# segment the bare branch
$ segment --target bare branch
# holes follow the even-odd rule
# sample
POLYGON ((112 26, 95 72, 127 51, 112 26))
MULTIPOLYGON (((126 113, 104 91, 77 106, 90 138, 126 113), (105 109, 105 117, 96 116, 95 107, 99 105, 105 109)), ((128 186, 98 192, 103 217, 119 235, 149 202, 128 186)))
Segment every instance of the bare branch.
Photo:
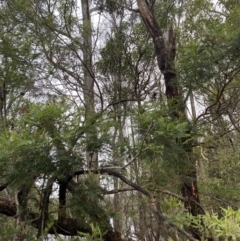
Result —
POLYGON ((132 188, 122 188, 124 189, 119 189, 111 190, 106 192, 107 195, 112 194, 120 193, 121 192, 136 191, 136 189, 132 188))

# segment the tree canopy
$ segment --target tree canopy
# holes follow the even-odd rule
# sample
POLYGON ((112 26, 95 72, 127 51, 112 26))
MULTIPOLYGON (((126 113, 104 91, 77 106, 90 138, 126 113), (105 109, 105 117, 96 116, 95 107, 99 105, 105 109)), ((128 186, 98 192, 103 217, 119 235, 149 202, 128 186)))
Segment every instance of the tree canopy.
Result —
POLYGON ((198 0, 186 1, 164 0, 83 0, 79 1, 69 0, 2 0, 0 4, 0 149, 0 219, 3 227, 0 231, 1 240, 76 240, 117 241, 204 240, 209 241, 240 240, 240 199, 239 186, 240 156, 238 140, 240 129, 240 83, 240 6, 237 0, 198 0))

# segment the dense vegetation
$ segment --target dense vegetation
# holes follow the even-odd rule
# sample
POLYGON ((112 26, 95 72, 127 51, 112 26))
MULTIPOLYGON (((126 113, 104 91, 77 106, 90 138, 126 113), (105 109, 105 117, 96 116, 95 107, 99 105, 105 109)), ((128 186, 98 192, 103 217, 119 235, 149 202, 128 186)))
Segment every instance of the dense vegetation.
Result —
POLYGON ((112 241, 135 240, 145 241, 176 240, 240 240, 240 176, 240 153, 239 148, 240 128, 240 21, 240 5, 238 0, 194 0, 188 1, 166 0, 11 0, 2 0, 0 4, 0 150, 0 202, 1 240, 97 240, 112 241))

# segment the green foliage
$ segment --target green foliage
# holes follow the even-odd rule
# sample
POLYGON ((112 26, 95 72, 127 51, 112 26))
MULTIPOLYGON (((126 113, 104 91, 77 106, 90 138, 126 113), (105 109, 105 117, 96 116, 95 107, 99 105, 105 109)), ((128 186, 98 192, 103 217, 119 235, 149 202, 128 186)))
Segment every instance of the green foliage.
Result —
POLYGON ((137 127, 140 135, 144 136, 150 125, 153 123, 148 135, 147 136, 145 144, 147 150, 144 155, 148 156, 151 162, 155 162, 154 160, 156 157, 156 163, 159 163, 159 156, 163 160, 164 164, 169 167, 174 166, 178 169, 183 164, 185 157, 182 156, 184 150, 194 137, 195 133, 190 131, 189 123, 185 121, 179 120, 173 120, 167 116, 167 112, 163 109, 164 110, 153 109, 151 112, 151 106, 147 106, 143 107, 149 111, 145 112, 141 112, 137 117, 137 127), (170 150, 174 149, 174 153, 170 150))
POLYGON ((220 218, 219 219, 219 215, 215 214, 210 215, 208 214, 201 216, 195 217, 189 216, 187 216, 187 220, 189 223, 193 223, 195 227, 199 229, 204 230, 207 236, 211 235, 215 237, 222 238, 227 241, 230 237, 234 240, 236 240, 236 238, 240 238, 240 227, 239 223, 240 219, 240 214, 239 210, 234 210, 230 207, 225 208, 222 208, 222 214, 220 218))
POLYGON ((105 227, 108 221, 106 215, 105 211, 103 208, 103 203, 100 205, 98 204, 99 200, 103 200, 103 196, 104 190, 96 183, 96 179, 94 175, 92 176, 90 175, 81 180, 81 185, 72 193, 73 197, 70 201, 71 212, 75 215, 77 219, 85 218, 86 220, 86 215, 90 220, 91 222, 95 223, 99 222, 100 219, 102 224, 98 224, 102 227, 105 227), (80 203, 81 205, 78 204, 80 203))
MULTIPOLYGON (((183 1, 148 1, 149 5, 154 4, 151 9, 163 31, 166 46, 168 46, 167 33, 171 24, 177 36, 176 75, 183 91, 184 107, 187 112, 191 93, 198 102, 195 106, 200 117, 193 121, 183 118, 173 119, 170 114, 172 110, 169 106, 177 100, 167 100, 162 95, 162 77, 157 69, 152 41, 144 23, 134 11, 130 13, 121 6, 136 7, 129 1, 95 0, 90 7, 97 7, 100 18, 99 25, 107 21, 112 24, 109 28, 104 25, 100 26, 105 30, 95 29, 96 25, 80 21, 78 2, 66 1, 33 1, 13 0, 0 3, 0 62, 0 124, 1 128, 0 139, 0 183, 11 182, 6 192, 14 200, 12 194, 26 186, 29 190, 27 204, 28 208, 36 213, 40 213, 42 197, 49 179, 53 177, 54 183, 49 203, 50 214, 43 235, 46 235, 50 227, 58 217, 58 186, 69 179, 73 182, 66 194, 67 198, 64 208, 67 218, 73 218, 84 227, 91 223, 92 232, 80 234, 84 240, 104 240, 104 232, 110 225, 110 218, 121 221, 120 230, 125 232, 128 237, 135 232, 136 238, 149 239, 165 232, 174 233, 158 227, 149 207, 148 199, 133 191, 125 184, 107 175, 98 175, 91 171, 82 175, 75 175, 76 171, 84 169, 88 166, 86 154, 98 153, 99 163, 122 166, 132 160, 131 164, 120 174, 154 194, 165 216, 182 229, 189 225, 218 239, 239 238, 239 159, 239 80, 240 40, 239 21, 240 8, 237 0, 219 0, 217 9, 212 1, 205 0, 183 1), (203 167, 196 167, 199 174, 199 192, 203 209, 210 210, 214 214, 192 217, 184 208, 181 200, 163 196, 169 192, 176 198, 183 179, 193 181, 187 176, 200 162, 203 167), (85 109, 86 104, 82 99, 85 86, 84 72, 89 63, 83 63, 82 54, 86 49, 83 38, 92 35, 94 47, 89 53, 93 62, 91 68, 87 69, 94 80, 94 111, 85 109), (109 189, 128 189, 123 193, 117 193, 106 197, 107 193, 103 186, 109 189), (36 89, 41 89, 42 98, 36 99, 26 92, 35 93, 36 89), (150 99, 151 95, 156 89, 159 93, 159 99, 150 99), (46 93, 57 97, 50 101, 46 93), (99 32, 103 32, 105 39, 100 38, 99 32)), ((3 221, 2 237, 12 238, 13 222, 3 221)), ((29 228, 26 240, 35 236, 29 228)))
POLYGON ((80 240, 87 241, 103 241, 103 237, 104 233, 102 233, 100 228, 99 227, 94 225, 95 224, 91 224, 92 234, 79 232, 79 236, 80 234, 83 238, 80 240))
POLYGON ((68 167, 74 171, 76 165, 81 167, 83 163, 82 154, 74 151, 72 145, 80 145, 83 152, 85 147, 89 151, 93 151, 100 150, 102 146, 109 141, 109 135, 108 131, 111 126, 104 122, 99 122, 99 116, 94 116, 92 120, 81 125, 81 113, 73 113, 69 112, 69 106, 65 106, 54 102, 50 102, 46 105, 40 104, 29 104, 27 111, 23 117, 19 121, 15 123, 15 130, 7 130, 0 135, 0 144, 2 151, 0 156, 2 171, 10 179, 17 176, 16 183, 23 177, 29 177, 33 182, 32 177, 39 174, 51 175, 57 172, 62 172, 62 168, 68 167), (86 140, 85 135, 86 131, 91 134, 90 140, 86 140), (31 169, 31 175, 27 175, 31 169), (98 135, 95 134, 98 130, 98 135), (12 170, 12 165, 15 167, 12 170))
POLYGON ((122 14, 124 9, 123 7, 124 1, 122 0, 115 1, 109 0, 103 0, 105 1, 99 0, 94 0, 93 2, 96 4, 99 11, 101 13, 105 11, 111 13, 122 14))
POLYGON ((189 214, 184 208, 182 204, 178 199, 174 198, 165 198, 163 204, 163 210, 169 214, 169 219, 180 227, 184 227, 186 225, 191 225, 198 230, 205 233, 206 237, 210 237, 211 236, 226 240, 231 237, 234 241, 235 240, 240 237, 240 214, 239 210, 235 210, 230 207, 225 208, 221 208, 221 215, 216 213, 212 214, 201 215, 196 217, 189 214))
POLYGON ((179 76, 185 90, 193 90, 197 93, 204 96, 206 94, 211 96, 210 92, 214 95, 211 99, 215 99, 220 87, 225 81, 226 75, 238 67, 239 63, 239 30, 235 28, 236 24, 237 11, 234 11, 229 14, 229 21, 223 21, 223 17, 215 11, 213 10, 213 5, 207 1, 201 1, 195 1, 188 5, 189 13, 188 18, 184 21, 183 28, 185 30, 181 36, 182 41, 180 41, 178 66, 179 76), (199 11, 198 5, 199 6, 204 9, 203 11, 199 11), (194 21, 195 25, 192 25, 192 21, 194 21), (217 77, 215 81, 212 80, 217 77))
POLYGON ((162 207, 165 213, 166 212, 168 215, 169 219, 179 226, 182 227, 185 225, 187 225, 186 216, 186 211, 183 206, 182 201, 179 200, 179 199, 172 197, 165 197, 162 203, 162 207))
POLYGON ((232 237, 234 241, 236 238, 240 238, 240 224, 239 226, 240 220, 240 214, 239 210, 235 211, 230 207, 225 208, 227 209, 222 208, 222 216, 223 217, 219 218, 215 215, 209 216, 211 215, 206 215, 204 218, 206 224, 209 224, 209 229, 216 233, 217 237, 221 237, 225 238, 232 237))

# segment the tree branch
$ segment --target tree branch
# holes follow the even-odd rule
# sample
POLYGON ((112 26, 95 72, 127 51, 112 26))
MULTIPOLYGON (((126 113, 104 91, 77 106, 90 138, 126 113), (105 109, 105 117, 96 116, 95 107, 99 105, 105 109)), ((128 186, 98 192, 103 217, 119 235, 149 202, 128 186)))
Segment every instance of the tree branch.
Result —
POLYGON ((124 169, 134 162, 143 151, 147 149, 146 148, 144 149, 143 150, 143 146, 148 135, 153 125, 153 121, 152 119, 150 126, 149 125, 148 129, 143 138, 143 140, 141 144, 141 146, 139 150, 135 156, 124 166, 121 168, 124 169))
POLYGON ((103 169, 95 170, 80 170, 75 172, 74 174, 76 175, 80 175, 90 173, 102 174, 106 173, 113 176, 117 177, 125 183, 127 184, 136 190, 140 192, 149 198, 151 203, 152 210, 154 213, 160 225, 162 225, 162 222, 164 222, 170 227, 172 227, 189 239, 191 241, 196 241, 198 240, 194 238, 188 233, 175 224, 170 221, 165 215, 163 215, 159 208, 159 206, 155 196, 149 191, 136 183, 133 182, 128 179, 116 170, 108 168, 101 168, 103 169))
POLYGON ((0 186, 0 191, 2 191, 7 188, 8 185, 12 183, 14 179, 11 180, 5 183, 1 183, 0 186))

